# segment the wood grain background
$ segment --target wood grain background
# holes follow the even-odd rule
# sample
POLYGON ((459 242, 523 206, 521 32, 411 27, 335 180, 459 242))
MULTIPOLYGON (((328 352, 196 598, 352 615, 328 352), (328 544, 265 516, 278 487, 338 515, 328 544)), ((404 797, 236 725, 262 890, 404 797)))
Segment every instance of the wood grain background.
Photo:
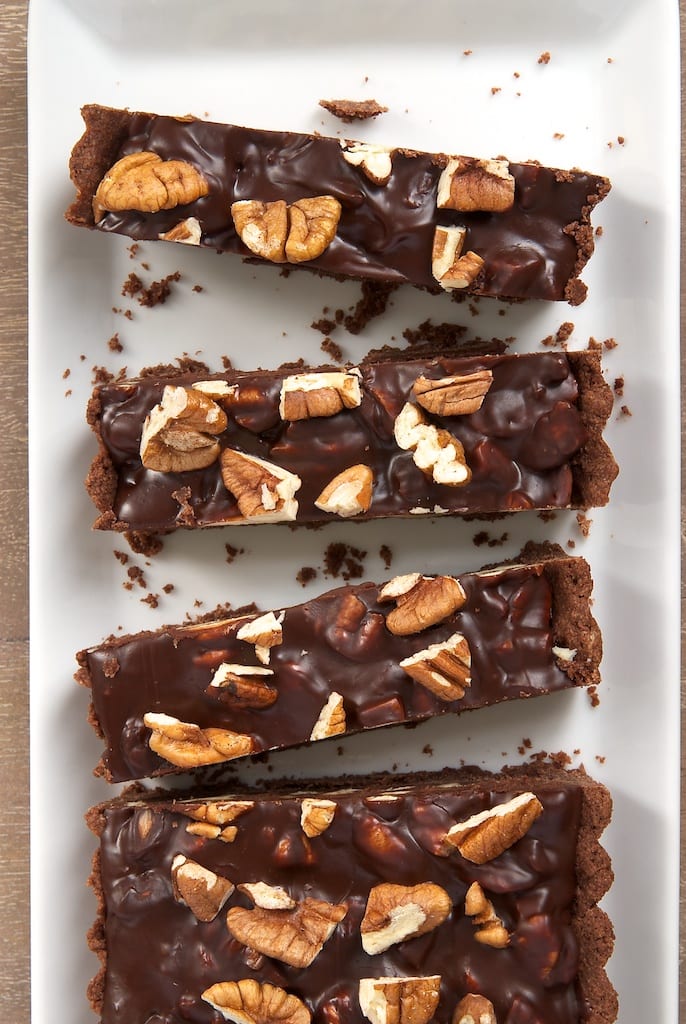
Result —
MULTIPOLYGON (((0 0, 0 183, 0 223, 3 229, 0 250, 0 599, 0 892, 0 1020, 8 1024, 29 1024, 29 971, 28 669, 27 387, 26 164, 26 94, 25 49, 28 0, 0 0)), ((686 999, 683 964, 685 945, 682 937, 680 1020, 686 1024, 686 999)), ((680 0, 683 51, 686 0, 680 0)), ((686 913, 686 895, 682 884, 682 935, 686 913)), ((682 267, 684 263, 686 231, 682 225, 682 267)), ((682 285, 682 338, 684 333, 685 317, 682 285)), ((55 1007, 55 1022, 63 1021, 59 1006, 55 1007)), ((682 839, 682 860, 686 863, 686 852, 682 839)), ((682 69, 682 97, 686 77, 682 69)), ((682 550, 685 536, 682 517, 682 550)), ((682 353, 682 375, 686 368, 682 353)))

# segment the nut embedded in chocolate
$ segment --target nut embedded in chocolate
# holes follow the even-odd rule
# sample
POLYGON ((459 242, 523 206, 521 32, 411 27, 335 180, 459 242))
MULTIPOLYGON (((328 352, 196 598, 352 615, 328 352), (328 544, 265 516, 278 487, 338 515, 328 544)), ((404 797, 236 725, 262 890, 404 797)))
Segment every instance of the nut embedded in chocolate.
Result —
POLYGON ((453 1014, 452 1024, 497 1024, 494 1007, 490 1000, 480 994, 467 993, 458 1003, 453 1014))
POLYGON ((361 403, 360 377, 359 372, 325 371, 291 375, 284 378, 280 391, 279 414, 283 420, 292 421, 333 416, 345 409, 357 408, 361 403))
POLYGON ((416 681, 428 689, 441 700, 448 702, 462 699, 471 682, 471 654, 468 643, 463 635, 456 632, 446 640, 432 645, 399 662, 401 668, 416 681))
POLYGON ((175 899, 187 906, 199 921, 210 922, 215 918, 234 890, 234 883, 179 853, 172 861, 171 869, 172 885, 175 899))
POLYGON ((282 625, 285 613, 283 611, 276 615, 271 610, 246 623, 239 629, 236 635, 237 639, 242 640, 255 646, 255 652, 258 659, 263 665, 268 665, 270 660, 270 652, 272 647, 281 645, 283 641, 282 625))
POLYGON ((302 799, 300 821, 302 830, 309 839, 320 835, 327 830, 333 821, 337 806, 335 802, 330 800, 311 798, 302 799))
POLYGON ((209 194, 209 186, 200 172, 186 161, 174 160, 165 161, 154 152, 144 151, 124 156, 113 165, 105 175, 98 186, 93 201, 93 210, 96 223, 107 213, 132 210, 152 214, 190 203, 209 194))
POLYGON ((248 895, 256 907, 267 910, 292 910, 297 904, 281 886, 272 886, 263 882, 254 883, 242 883, 237 886, 238 890, 248 895))
POLYGON ((344 733, 346 729, 346 716, 342 696, 336 692, 332 692, 325 703, 311 732, 309 739, 313 741, 319 740, 344 733))
POLYGON ((216 436, 226 429, 228 421, 225 412, 215 401, 198 389, 167 385, 164 389, 161 402, 151 410, 144 423, 140 443, 140 459, 145 468, 165 473, 182 472, 205 468, 216 460, 221 449, 216 436))
POLYGON ((382 186, 387 184, 390 179, 392 171, 392 151, 385 147, 373 143, 351 142, 346 142, 342 140, 341 145, 343 149, 342 154, 345 161, 353 166, 359 166, 368 179, 375 184, 382 186))
POLYGON ((437 206, 464 212, 480 212, 501 213, 511 209, 514 203, 515 187, 515 179, 510 173, 507 160, 486 160, 462 157, 449 160, 440 177, 437 190, 437 206))
POLYGON ((230 933, 235 939, 250 948, 294 967, 307 968, 319 954, 338 924, 347 915, 348 903, 333 904, 320 900, 307 897, 290 910, 267 910, 257 907, 251 910, 233 906, 227 913, 227 926, 230 933))
POLYGON ((359 997, 360 1008, 371 1024, 428 1024, 434 1015, 438 1004, 441 976, 429 976, 427 977, 386 977, 361 979, 359 983, 359 997))
POLYGON ((398 636, 405 636, 418 633, 449 618, 466 603, 466 594, 459 581, 453 577, 443 576, 429 577, 416 573, 393 578, 380 589, 378 597, 379 603, 396 601, 396 607, 386 615, 386 625, 390 632, 398 636))
POLYGON ((360 927, 363 949, 370 955, 381 953, 396 944, 425 934, 442 924, 452 909, 452 901, 444 888, 431 882, 424 882, 411 886, 383 883, 372 888, 369 894, 364 916, 360 927))
POLYGON ((451 416, 471 414, 479 410, 493 382, 493 373, 489 370, 479 370, 470 374, 431 379, 420 374, 413 386, 412 392, 418 404, 431 413, 438 416, 451 416))
POLYGON ((200 245, 202 235, 202 231, 200 223, 196 217, 189 217, 179 222, 170 230, 162 233, 158 236, 160 240, 192 245, 200 245))
POLYGON ((474 881, 468 889, 465 898, 465 914, 472 918, 472 924, 476 927, 475 939, 482 944, 491 946, 495 948, 506 948, 510 942, 510 936, 502 921, 496 914, 492 903, 486 896, 480 883, 474 881))
POLYGON ((258 255, 272 262, 281 263, 286 261, 285 246, 288 230, 287 204, 282 200, 267 202, 252 199, 235 201, 231 207, 231 214, 237 233, 248 249, 258 255))
POLYGON ((310 1012, 301 1000, 279 987, 250 978, 216 983, 202 992, 202 999, 208 1003, 226 1019, 238 1024, 310 1024, 311 1016, 310 1012))
POLYGON ((372 501, 373 475, 371 469, 363 464, 358 464, 347 469, 335 476, 325 487, 314 502, 316 507, 344 518, 349 518, 368 511, 372 501))
POLYGON ((227 447, 221 454, 220 460, 222 477, 225 487, 236 499, 238 508, 246 522, 272 522, 293 521, 297 518, 298 503, 294 496, 301 486, 301 481, 298 476, 270 462, 227 447))
POLYGON ((475 815, 451 827, 446 837, 446 841, 457 848, 463 857, 472 862, 481 865, 497 857, 524 836, 542 812, 542 805, 534 794, 527 792, 475 815))
POLYGON ((332 196, 324 195, 299 200, 289 206, 289 231, 285 246, 286 259, 293 264, 313 260, 322 254, 334 239, 342 208, 340 202, 332 196))
POLYGON ((182 768, 190 768, 219 763, 250 753, 255 748, 252 737, 225 729, 211 728, 202 729, 195 724, 183 722, 176 718, 162 713, 146 713, 143 719, 145 726, 152 731, 148 741, 151 749, 169 763, 182 768))
POLYGON ((278 699, 278 691, 264 681, 265 677, 273 677, 274 673, 271 669, 257 666, 222 663, 215 672, 206 692, 211 694, 213 689, 219 691, 220 698, 228 700, 237 707, 256 709, 270 707, 278 699))
POLYGON ((462 486, 470 482, 472 473, 466 461, 464 449, 461 441, 445 429, 440 429, 429 423, 423 411, 417 406, 408 402, 403 407, 394 422, 394 435, 396 442, 401 449, 411 451, 413 460, 418 468, 429 475, 435 483, 453 487, 462 486))

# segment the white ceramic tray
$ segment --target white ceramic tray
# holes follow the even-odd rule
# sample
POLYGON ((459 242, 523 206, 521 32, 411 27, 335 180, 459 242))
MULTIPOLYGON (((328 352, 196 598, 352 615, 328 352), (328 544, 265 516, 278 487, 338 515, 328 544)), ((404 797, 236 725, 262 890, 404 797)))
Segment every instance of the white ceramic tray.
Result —
POLYGON ((322 574, 304 591, 294 579, 301 565, 321 566, 324 547, 336 538, 366 550, 365 576, 378 579, 407 570, 460 571, 515 552, 527 537, 554 539, 590 559, 596 582, 595 610, 605 635, 604 680, 597 709, 581 691, 498 708, 347 741, 339 758, 334 745, 271 759, 275 773, 361 771, 390 766, 432 768, 464 761, 494 767, 519 761, 523 737, 534 750, 567 751, 613 790, 616 814, 604 840, 615 862, 616 884, 604 902, 618 933, 609 973, 620 994, 622 1024, 676 1020, 678 878, 678 498, 678 11, 673 0, 589 0, 456 3, 452 0, 352 0, 347 3, 263 0, 235 6, 220 0, 32 0, 30 11, 30 384, 32 655, 31 703, 33 1023, 93 1021, 83 990, 98 967, 83 938, 96 908, 85 882, 94 845, 81 820, 85 809, 111 792, 90 774, 100 747, 85 720, 88 698, 72 681, 74 651, 114 632, 151 628, 226 600, 282 607, 337 583, 322 574), (270 127, 338 133, 418 148, 538 160, 558 166, 580 166, 611 176, 615 188, 595 216, 604 231, 584 276, 590 291, 584 306, 479 303, 476 311, 408 289, 395 292, 391 309, 360 336, 333 335, 351 361, 425 319, 461 322, 479 336, 516 336, 518 350, 534 349, 566 319, 575 323, 572 345, 614 337, 619 343, 606 357, 607 380, 624 377, 629 417, 616 410, 606 434, 622 467, 609 508, 592 514, 590 538, 583 539, 572 513, 548 523, 527 515, 487 526, 492 537, 507 532, 508 541, 495 550, 473 546, 479 524, 443 520, 384 524, 343 524, 318 532, 262 528, 174 536, 149 566, 141 559, 150 591, 163 594, 157 611, 140 602, 146 591, 124 589, 125 569, 113 555, 123 539, 89 530, 94 512, 81 484, 95 447, 83 418, 94 366, 139 368, 191 352, 219 369, 225 353, 240 367, 277 365, 287 357, 321 361, 321 335, 308 326, 324 309, 352 306, 359 293, 357 286, 244 265, 236 258, 148 242, 132 260, 126 239, 71 228, 62 218, 73 193, 66 173, 70 148, 81 134, 80 105, 94 102, 270 127), (183 277, 166 306, 146 310, 121 298, 122 283, 132 269, 150 281, 178 268, 183 277), (351 130, 320 110, 319 97, 377 98, 390 113, 351 130), (390 571, 377 555, 384 542, 395 552, 390 571), (226 542, 246 549, 230 566, 226 561, 226 542), (116 331, 124 349, 117 355, 106 344, 116 331), (111 311, 132 307, 133 320, 111 311))

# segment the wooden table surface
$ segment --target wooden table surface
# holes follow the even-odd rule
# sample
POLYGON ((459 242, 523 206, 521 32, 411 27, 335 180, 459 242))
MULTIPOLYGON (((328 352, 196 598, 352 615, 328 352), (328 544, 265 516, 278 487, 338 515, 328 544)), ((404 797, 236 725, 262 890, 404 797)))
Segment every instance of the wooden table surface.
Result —
MULTIPOLYGON (((3 243, 0 247, 0 396, 0 535, 3 539, 0 583, 0 837, 2 843, 0 937, 0 1020, 10 1024, 29 1024, 29 946, 28 685, 27 403, 26 398, 27 358, 26 198, 27 186, 25 145, 26 121, 25 41, 28 0, 3 0, 0 9, 0 149, 0 222, 3 226, 3 243)), ((679 1020, 686 1022, 686 989, 683 970, 679 1020)), ((683 52, 686 0, 680 0, 683 52)), ((682 266, 686 232, 682 225, 682 266)), ((55 1007, 55 1021, 61 1022, 60 1009, 55 1007)), ((682 336, 684 325, 684 306, 682 285, 682 336)), ((682 922, 686 920, 682 895, 682 922)), ((682 375, 686 369, 682 354, 682 375)), ((657 1020, 651 1024, 671 1024, 657 1020)), ((682 938, 682 962, 685 950, 682 938)))

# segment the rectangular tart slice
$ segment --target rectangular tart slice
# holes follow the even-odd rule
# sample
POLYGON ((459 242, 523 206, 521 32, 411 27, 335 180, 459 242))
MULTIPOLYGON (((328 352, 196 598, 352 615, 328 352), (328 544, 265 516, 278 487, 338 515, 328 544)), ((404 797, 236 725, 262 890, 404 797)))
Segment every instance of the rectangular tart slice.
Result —
POLYGON ((106 745, 97 772, 114 783, 219 764, 239 757, 392 724, 414 722, 434 716, 597 683, 602 647, 600 632, 590 612, 591 576, 586 561, 534 544, 522 556, 533 560, 456 576, 400 575, 382 586, 369 583, 338 588, 299 605, 262 613, 255 612, 116 638, 79 653, 77 679, 92 690, 91 721, 106 745))
POLYGON ((612 406, 612 393, 603 378, 597 352, 442 356, 360 363, 360 367, 223 373, 206 379, 193 374, 150 373, 142 379, 112 382, 96 388, 86 415, 99 441, 99 452, 88 475, 87 488, 99 510, 96 528, 161 533, 183 528, 277 522, 314 523, 344 518, 369 519, 425 514, 488 514, 527 509, 584 508, 605 505, 618 468, 601 434, 612 406))
POLYGON ((223 1019, 246 1024, 451 1024, 612 1024, 618 1004, 604 967, 613 947, 612 925, 597 904, 612 883, 612 868, 598 838, 610 820, 612 802, 606 789, 581 772, 541 766, 490 774, 471 769, 428 776, 352 778, 313 788, 193 796, 122 797, 90 810, 87 821, 99 840, 91 881, 99 902, 99 914, 88 940, 103 964, 88 993, 102 1024, 120 1022, 220 1024, 223 1019))
POLYGON ((315 135, 279 132, 89 105, 82 108, 86 131, 71 153, 70 171, 78 196, 66 214, 69 222, 142 240, 161 239, 201 245, 259 260, 369 281, 510 298, 583 301, 587 289, 578 276, 594 249, 590 213, 611 188, 607 178, 589 173, 548 168, 535 162, 521 163, 393 149, 315 135))

